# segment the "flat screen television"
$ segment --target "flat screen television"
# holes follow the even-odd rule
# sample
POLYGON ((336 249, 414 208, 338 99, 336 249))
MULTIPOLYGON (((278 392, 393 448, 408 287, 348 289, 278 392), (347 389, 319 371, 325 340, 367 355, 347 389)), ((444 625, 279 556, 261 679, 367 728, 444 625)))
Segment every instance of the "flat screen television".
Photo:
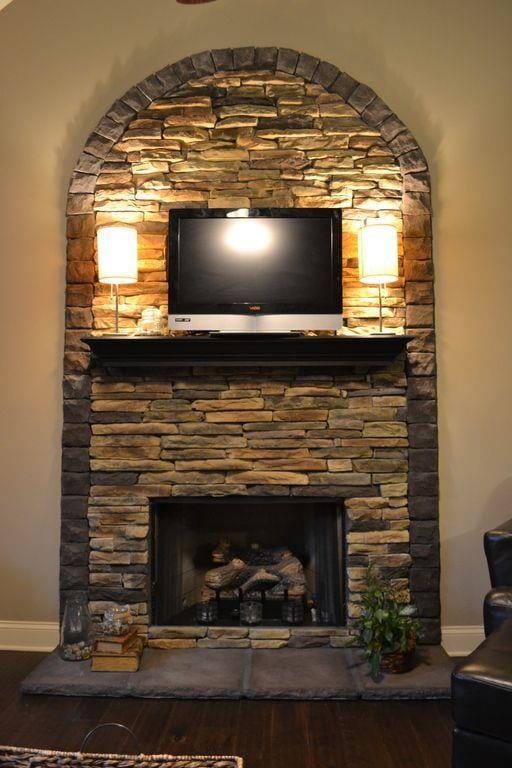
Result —
POLYGON ((180 209, 170 211, 168 244, 169 324, 170 329, 237 332, 285 332, 297 330, 334 330, 342 326, 341 257, 341 211, 337 209, 180 209))

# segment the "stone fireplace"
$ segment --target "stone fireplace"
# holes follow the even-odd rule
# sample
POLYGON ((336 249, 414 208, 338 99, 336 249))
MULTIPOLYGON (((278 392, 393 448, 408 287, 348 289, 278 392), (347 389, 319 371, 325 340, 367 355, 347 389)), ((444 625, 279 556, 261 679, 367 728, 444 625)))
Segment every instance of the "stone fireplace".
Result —
POLYGON ((154 647, 261 647, 343 645, 357 614, 364 571, 370 562, 416 602, 428 642, 439 642, 439 587, 435 349, 429 182, 425 160, 412 135, 375 93, 332 65, 288 49, 242 48, 202 52, 169 66, 134 86, 111 107, 89 138, 71 179, 67 212, 68 253, 65 345, 61 563, 61 597, 86 588, 96 619, 110 602, 129 602, 154 647), (113 310, 107 286, 97 283, 95 231, 99 224, 121 222, 133 223, 139 231, 139 283, 120 287, 122 328, 133 330, 144 306, 156 306, 166 313, 166 234, 170 207, 341 207, 343 211, 343 307, 350 329, 374 330, 378 312, 378 289, 358 283, 357 231, 368 217, 392 223, 399 231, 401 278, 386 292, 384 321, 387 329, 412 335, 406 354, 383 367, 192 367, 153 372, 130 369, 111 373, 91 358, 82 337, 113 328, 113 310), (331 621, 317 627, 246 629, 222 624, 212 630, 177 622, 179 600, 184 611, 190 607, 185 595, 198 589, 198 575, 175 570, 177 533, 182 535, 181 559, 193 544, 192 564, 201 575, 206 567, 199 552, 217 536, 231 535, 241 547, 268 534, 267 546, 289 546, 310 568, 313 589, 321 538, 331 543, 330 558, 337 561, 339 600, 331 621), (166 555, 174 584, 166 581, 167 601, 155 596, 155 563, 160 583, 166 555), (273 534, 261 522, 275 517, 273 534))

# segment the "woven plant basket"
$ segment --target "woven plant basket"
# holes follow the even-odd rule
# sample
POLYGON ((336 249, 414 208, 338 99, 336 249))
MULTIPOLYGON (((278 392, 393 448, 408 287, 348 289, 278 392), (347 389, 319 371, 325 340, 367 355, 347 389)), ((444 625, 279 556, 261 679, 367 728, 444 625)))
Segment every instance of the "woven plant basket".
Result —
POLYGON ((384 654, 381 656, 380 668, 382 672, 394 674, 400 674, 410 671, 414 667, 415 661, 415 649, 413 648, 404 652, 399 651, 394 653, 384 654))
POLYGON ((75 753, 4 746, 0 746, 0 768, 175 768, 243 768, 243 762, 240 757, 230 756, 187 756, 157 755, 130 755, 85 753, 79 752, 75 753))

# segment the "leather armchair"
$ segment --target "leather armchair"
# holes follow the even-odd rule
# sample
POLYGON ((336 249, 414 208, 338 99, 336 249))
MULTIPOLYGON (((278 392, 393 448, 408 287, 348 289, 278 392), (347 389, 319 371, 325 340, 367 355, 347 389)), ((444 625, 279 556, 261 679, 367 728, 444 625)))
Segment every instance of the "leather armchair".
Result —
POLYGON ((497 528, 486 533, 484 537, 484 547, 493 589, 486 595, 484 602, 484 620, 486 639, 475 651, 457 665, 452 674, 452 699, 454 720, 452 768, 481 768, 486 765, 495 768, 510 768, 512 764, 512 539, 512 519, 497 528))
POLYGON ((484 548, 488 565, 492 589, 488 593, 484 600, 484 625, 486 637, 495 630, 507 619, 512 617, 512 519, 484 534, 484 548))
POLYGON ((471 654, 457 665, 452 674, 452 696, 453 714, 456 726, 453 735, 452 768, 510 768, 512 762, 512 669, 510 660, 512 656, 512 619, 508 619, 495 631, 471 654))

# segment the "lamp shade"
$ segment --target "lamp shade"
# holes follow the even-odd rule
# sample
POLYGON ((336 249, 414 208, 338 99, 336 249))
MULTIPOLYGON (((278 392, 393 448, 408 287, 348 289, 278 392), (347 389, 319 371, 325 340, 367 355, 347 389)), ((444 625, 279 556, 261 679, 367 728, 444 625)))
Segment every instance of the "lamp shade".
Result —
POLYGON ((397 230, 392 225, 371 225, 362 227, 359 233, 359 276, 361 282, 369 284, 386 284, 398 280, 398 257, 397 230))
POLYGON ((111 225, 97 228, 98 268, 99 282, 118 285, 137 282, 138 276, 137 245, 137 231, 134 227, 123 225, 111 225))

